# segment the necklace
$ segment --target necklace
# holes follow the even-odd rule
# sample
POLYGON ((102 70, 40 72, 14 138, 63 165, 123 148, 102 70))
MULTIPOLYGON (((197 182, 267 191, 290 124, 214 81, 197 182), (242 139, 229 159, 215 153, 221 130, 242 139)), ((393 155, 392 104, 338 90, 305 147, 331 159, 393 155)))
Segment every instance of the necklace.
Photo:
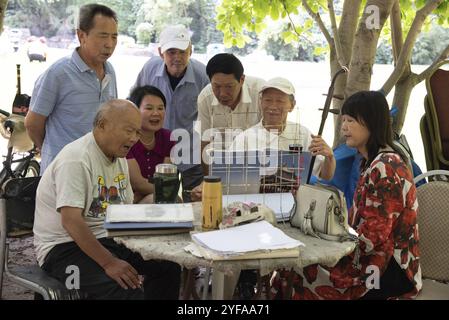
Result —
POLYGON ((141 143, 146 146, 151 146, 153 143, 155 139, 154 135, 151 140, 148 142, 144 142, 143 137, 143 135, 140 139, 141 143))

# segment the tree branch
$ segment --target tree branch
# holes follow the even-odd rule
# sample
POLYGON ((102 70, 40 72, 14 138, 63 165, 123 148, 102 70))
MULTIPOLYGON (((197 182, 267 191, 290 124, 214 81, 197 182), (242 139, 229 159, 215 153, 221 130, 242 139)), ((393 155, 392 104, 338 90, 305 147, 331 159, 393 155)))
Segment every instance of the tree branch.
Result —
POLYGON ((7 6, 8 0, 0 0, 0 35, 3 31, 3 24, 6 10, 7 6))
POLYGON ((399 56, 397 62, 396 66, 394 70, 383 86, 382 90, 386 96, 391 90, 400 78, 407 65, 410 60, 411 55, 413 47, 420 32, 423 24, 428 15, 441 4, 442 0, 429 0, 424 7, 417 11, 416 15, 399 56))
POLYGON ((291 17, 290 12, 289 12, 285 3, 285 0, 281 0, 281 2, 285 11, 294 30, 294 31, 297 35, 300 38, 307 42, 312 46, 313 46, 313 42, 309 39, 305 37, 296 30, 296 25, 291 17))
POLYGON ((346 66, 347 68, 347 63, 344 56, 338 31, 335 13, 333 2, 333 0, 328 0, 328 6, 331 23, 331 25, 334 41, 337 59, 341 67, 342 66, 346 66))
POLYGON ((362 0, 353 0, 351 1, 345 1, 343 4, 343 9, 338 31, 340 41, 344 57, 344 60, 350 62, 352 58, 352 50, 353 46, 358 23, 359 19, 359 14, 362 0))
POLYGON ((417 76, 417 83, 419 83, 424 80, 428 78, 439 66, 442 61, 448 58, 449 54, 449 45, 446 46, 446 47, 441 53, 438 58, 436 58, 432 64, 430 66, 417 76))
POLYGON ((396 64, 400 53, 403 47, 402 25, 401 18, 401 14, 399 0, 396 0, 393 5, 390 17, 391 32, 392 42, 393 56, 395 64, 396 64))
POLYGON ((332 48, 335 44, 334 45, 334 40, 327 29, 322 20, 319 14, 320 13, 314 13, 310 6, 308 5, 307 0, 302 0, 302 3, 307 12, 317 23, 320 29, 323 33, 326 39, 329 44, 332 48))

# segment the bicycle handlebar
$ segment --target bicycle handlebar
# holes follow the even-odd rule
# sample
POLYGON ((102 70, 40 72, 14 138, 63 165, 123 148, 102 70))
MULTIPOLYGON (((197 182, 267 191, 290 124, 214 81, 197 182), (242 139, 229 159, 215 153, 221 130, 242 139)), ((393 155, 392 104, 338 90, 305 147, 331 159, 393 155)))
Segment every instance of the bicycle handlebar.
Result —
POLYGON ((7 117, 9 117, 11 114, 8 112, 1 109, 0 110, 0 114, 2 114, 7 117))

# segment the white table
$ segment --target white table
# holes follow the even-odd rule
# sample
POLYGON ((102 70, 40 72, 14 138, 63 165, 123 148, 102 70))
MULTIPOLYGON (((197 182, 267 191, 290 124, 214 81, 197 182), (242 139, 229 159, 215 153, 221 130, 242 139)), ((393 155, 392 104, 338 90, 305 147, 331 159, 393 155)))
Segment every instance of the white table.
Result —
MULTIPOLYGON (((145 260, 155 259, 173 261, 188 269, 192 269, 196 267, 209 267, 214 269, 212 284, 212 299, 231 299, 240 271, 246 269, 259 269, 261 277, 274 270, 283 268, 299 270, 306 266, 317 263, 331 267, 335 266, 340 259, 354 250, 355 242, 337 242, 322 240, 302 234, 299 229, 293 228, 287 223, 277 226, 291 237, 304 243, 306 247, 301 247, 299 258, 282 258, 224 261, 213 261, 195 257, 183 249, 192 241, 189 233, 180 234, 149 236, 117 237, 113 240, 123 244, 130 249, 141 254, 145 260)), ((195 220, 194 225, 196 231, 201 231, 201 202, 193 203, 195 220)))

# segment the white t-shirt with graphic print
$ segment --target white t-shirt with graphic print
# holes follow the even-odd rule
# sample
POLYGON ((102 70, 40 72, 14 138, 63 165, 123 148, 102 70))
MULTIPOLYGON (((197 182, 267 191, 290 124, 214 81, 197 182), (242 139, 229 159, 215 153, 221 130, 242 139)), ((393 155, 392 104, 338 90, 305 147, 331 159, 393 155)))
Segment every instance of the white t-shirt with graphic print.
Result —
POLYGON ((74 241, 63 227, 59 209, 65 206, 82 208, 85 221, 97 239, 107 236, 103 225, 106 209, 109 203, 120 204, 133 204, 133 194, 129 180, 128 166, 125 158, 118 158, 111 162, 104 154, 97 144, 92 133, 88 134, 65 146, 44 172, 37 189, 34 229, 34 243, 39 265, 43 264, 47 254, 55 245, 72 241, 74 241))

